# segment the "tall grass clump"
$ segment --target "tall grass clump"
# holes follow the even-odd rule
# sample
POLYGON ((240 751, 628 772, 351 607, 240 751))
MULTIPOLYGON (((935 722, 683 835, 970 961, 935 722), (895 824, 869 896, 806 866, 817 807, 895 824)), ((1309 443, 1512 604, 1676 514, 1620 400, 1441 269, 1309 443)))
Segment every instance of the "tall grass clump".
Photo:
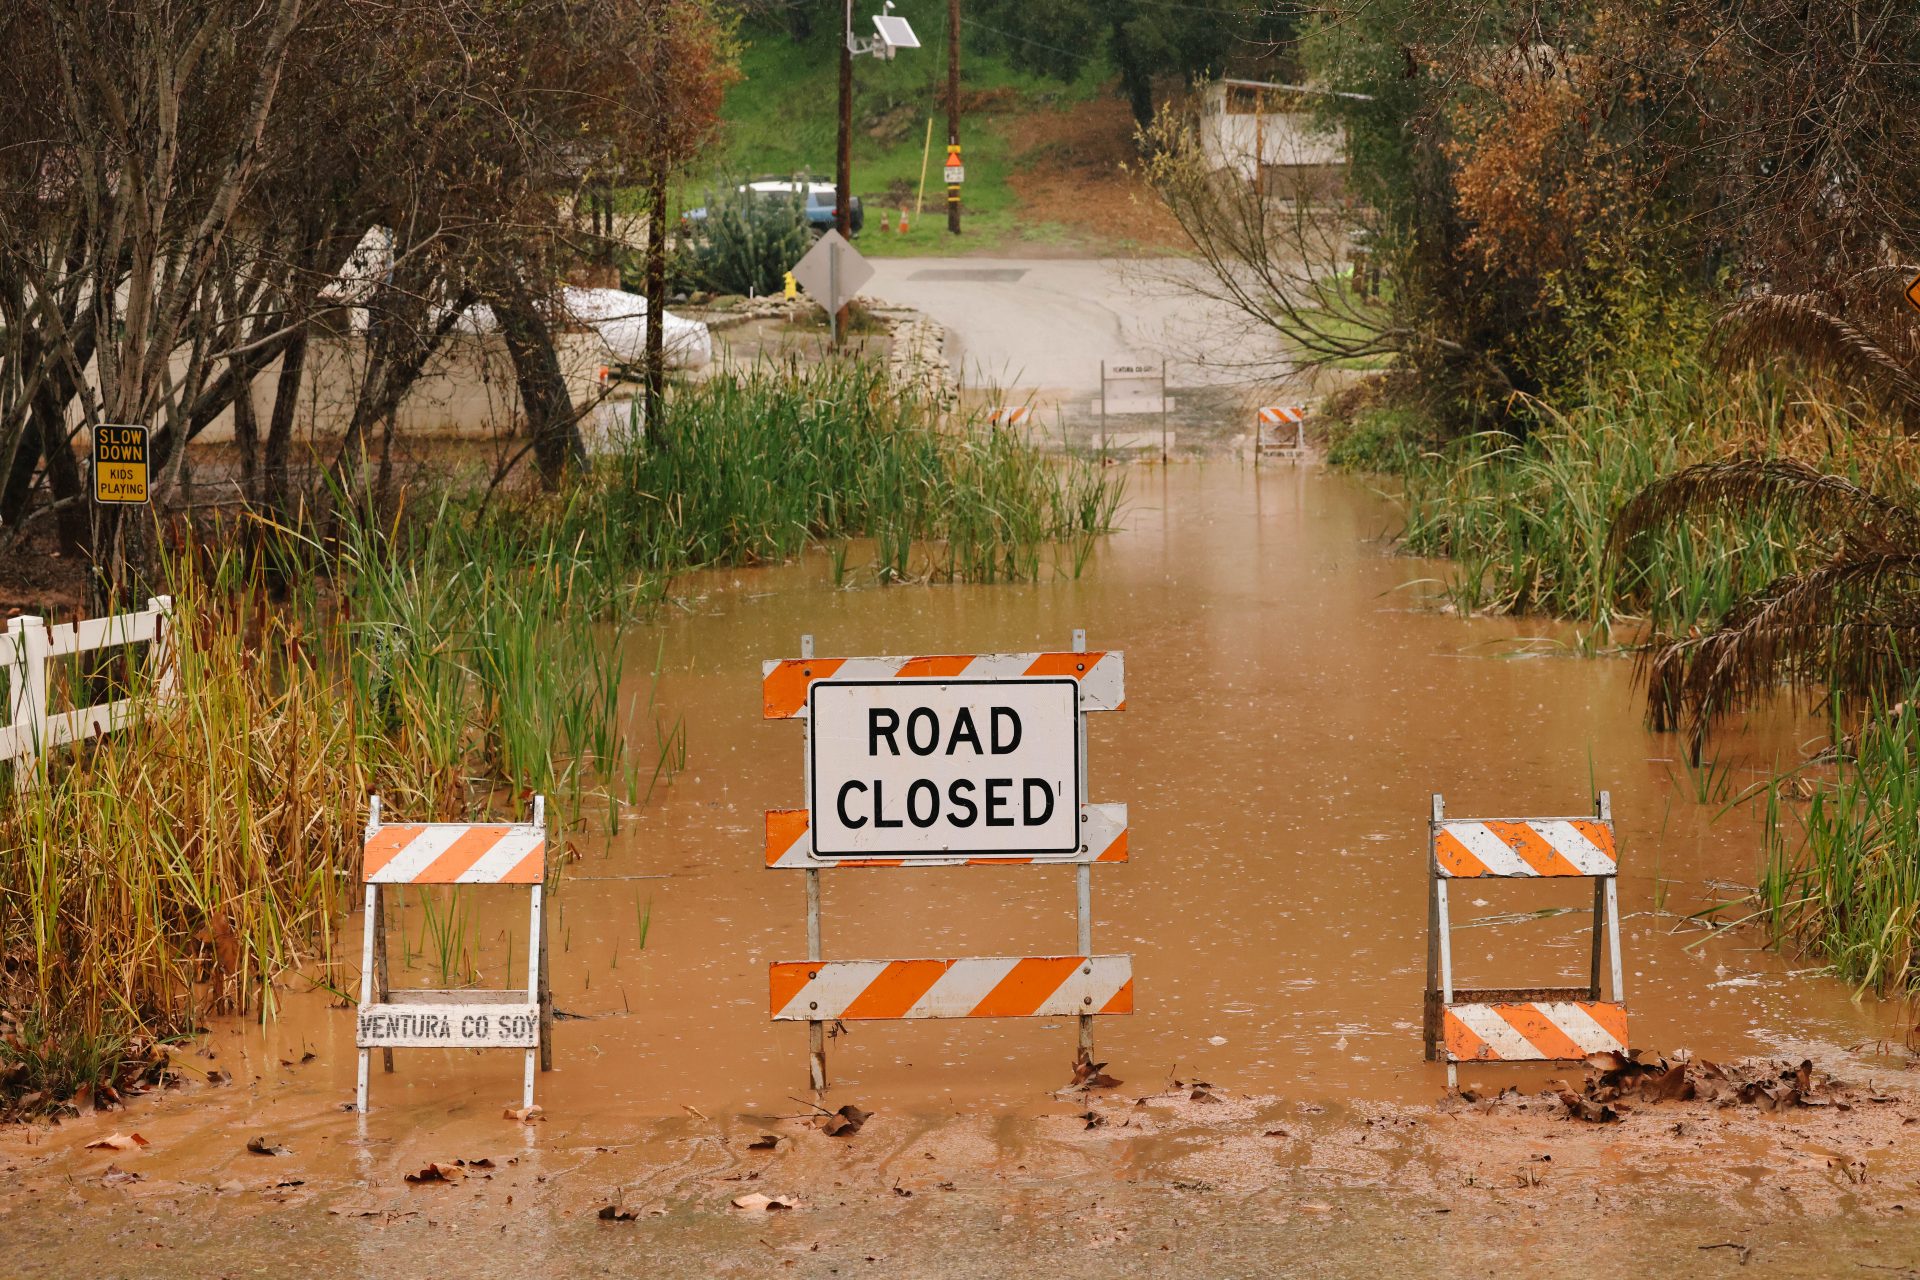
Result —
POLYGON ((0 1102, 30 1091, 45 1105, 89 1084, 111 1089, 133 1046, 188 1031, 202 1013, 272 1007, 275 981, 309 960, 327 969, 330 925, 344 905, 342 871, 353 866, 368 774, 355 742, 355 713, 347 689, 319 669, 311 637, 294 617, 225 606, 189 572, 175 580, 177 696, 162 702, 142 697, 135 720, 96 745, 54 751, 37 783, 0 803, 0 1102))
POLYGON ((611 464, 602 497, 605 510, 628 534, 644 568, 665 570, 712 563, 742 564, 788 558, 811 544, 870 537, 876 546, 872 572, 883 581, 913 577, 976 581, 1031 579, 1039 574, 1049 545, 1067 546, 1071 572, 1085 562, 1075 546, 1111 528, 1121 497, 1118 479, 1083 460, 1051 460, 1023 437, 1005 430, 946 426, 923 396, 889 387, 882 365, 852 360, 813 366, 763 364, 738 376, 689 385, 668 401, 661 424, 662 448, 648 451, 638 441, 611 464))
POLYGON ((1792 940, 1828 961, 1840 978, 1880 994, 1920 992, 1920 710, 1912 699, 1868 716, 1830 776, 1811 782, 1811 795, 1800 805, 1778 781, 1770 794, 1767 858, 1757 891, 1759 908, 1778 939, 1792 940), (1791 836, 1783 816, 1791 813, 1798 823, 1798 839, 1791 836))
POLYGON ((1884 437, 1843 406, 1793 396, 1765 377, 1718 378, 1685 361, 1645 374, 1622 373, 1588 385, 1570 408, 1531 402, 1534 425, 1523 440, 1502 432, 1470 437, 1439 448, 1403 449, 1397 459, 1408 514, 1403 544, 1410 553, 1453 559, 1446 595, 1461 611, 1548 614, 1577 621, 1587 644, 1599 647, 1647 630, 1681 635, 1698 622, 1720 616, 1735 600, 1792 567, 1805 537, 1790 517, 1762 509, 1704 515, 1664 530, 1626 562, 1609 561, 1608 540, 1612 519, 1639 490, 1693 462, 1743 453, 1817 457, 1825 468, 1865 477, 1894 465, 1884 437))

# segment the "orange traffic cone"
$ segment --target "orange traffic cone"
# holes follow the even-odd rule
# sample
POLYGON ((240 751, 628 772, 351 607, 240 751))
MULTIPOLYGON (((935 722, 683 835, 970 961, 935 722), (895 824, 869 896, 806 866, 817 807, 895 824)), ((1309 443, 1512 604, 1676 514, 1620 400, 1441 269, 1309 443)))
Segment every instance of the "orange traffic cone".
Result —
POLYGON ((900 216, 898 230, 899 234, 906 234, 909 228, 907 216, 903 207, 900 212, 900 216))

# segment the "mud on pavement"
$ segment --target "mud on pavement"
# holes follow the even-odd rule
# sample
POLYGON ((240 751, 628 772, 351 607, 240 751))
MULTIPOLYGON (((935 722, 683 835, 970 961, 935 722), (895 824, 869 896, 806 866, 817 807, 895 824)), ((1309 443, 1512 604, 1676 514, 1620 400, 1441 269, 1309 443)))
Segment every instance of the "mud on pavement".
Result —
MULTIPOLYGON (((665 1118, 610 1134, 551 1120, 524 1124, 467 1112, 394 1133, 370 1117, 365 1134, 329 1140, 323 1125, 286 1129, 249 1147, 239 1129, 129 1113, 115 1122, 159 1121, 164 1136, 138 1152, 87 1149, 51 1133, 32 1145, 9 1142, 1 1223, 11 1247, 5 1274, 35 1275, 582 1275, 1365 1275, 1388 1261, 1438 1275, 1557 1274, 1629 1267, 1654 1274, 1901 1275, 1920 1267, 1920 1101, 1908 1081, 1869 1071, 1836 1084, 1823 1078, 1815 1105, 1771 1110, 1738 1099, 1622 1102, 1606 1124, 1577 1119, 1553 1089, 1430 1106, 1342 1105, 1239 1093, 1197 1080, 1064 1093, 1011 1111, 957 1099, 949 1112, 878 1111, 831 1137, 814 1108, 797 1101, 778 1113, 665 1118)), ((174 1094, 154 1111, 192 1114, 197 1099, 174 1094)), ((1770 1064, 1733 1068, 1764 1078, 1770 1064)))

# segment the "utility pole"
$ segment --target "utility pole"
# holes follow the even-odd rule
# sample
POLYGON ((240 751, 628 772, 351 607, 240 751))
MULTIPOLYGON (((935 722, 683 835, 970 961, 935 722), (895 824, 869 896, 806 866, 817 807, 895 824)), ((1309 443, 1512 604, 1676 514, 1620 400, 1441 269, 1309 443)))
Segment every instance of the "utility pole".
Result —
POLYGON ((836 181, 836 228, 843 237, 851 237, 851 141, 852 91, 852 0, 845 0, 842 30, 839 46, 839 122, 836 181))
MULTIPOLYGON (((948 46, 949 50, 947 99, 949 147, 957 147, 960 141, 959 130, 960 55, 961 43, 960 0, 948 0, 948 46)), ((961 213, 959 185, 948 183, 948 229, 951 234, 961 234, 961 213)))

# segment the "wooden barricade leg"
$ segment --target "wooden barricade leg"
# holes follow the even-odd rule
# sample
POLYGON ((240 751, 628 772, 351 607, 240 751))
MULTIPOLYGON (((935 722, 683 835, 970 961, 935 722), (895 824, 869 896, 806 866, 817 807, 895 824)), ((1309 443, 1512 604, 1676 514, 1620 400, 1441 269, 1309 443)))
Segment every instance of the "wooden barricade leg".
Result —
MULTIPOLYGON (((387 1003, 390 999, 390 973, 384 904, 385 894, 374 894, 371 913, 374 942, 374 966, 377 998, 380 1003, 387 1003)), ((383 1073, 394 1073, 394 1056, 391 1047, 382 1048, 383 1073)))
MULTIPOLYGON (((1435 884, 1436 911, 1438 927, 1441 993, 1439 1025, 1435 1031, 1444 1038, 1444 1026, 1445 1008, 1452 1003, 1454 986, 1451 961, 1448 886, 1445 877, 1436 877, 1435 884)), ((1457 1088, 1457 1066, 1449 1057, 1447 1061, 1448 1089, 1457 1088)))
MULTIPOLYGON (((376 917, 379 899, 379 885, 369 883, 366 887, 365 917, 360 998, 360 1005, 364 1007, 372 1002, 373 997, 376 917)), ((368 1093, 371 1049, 361 1048, 358 1053, 356 1105, 359 1112, 365 1114, 368 1109, 368 1093)))
MULTIPOLYGON (((815 962, 822 961, 821 926, 820 876, 817 867, 805 870, 808 960, 815 962)), ((825 1024, 816 1020, 808 1022, 809 1038, 809 1071, 811 1088, 817 1092, 827 1088, 825 1041, 825 1024)), ((810 634, 803 634, 800 641, 800 657, 810 661, 814 656, 814 637, 810 634)), ((809 757, 806 766, 807 794, 811 794, 811 761, 809 757)))
MULTIPOLYGON (((1435 828, 1430 824, 1428 869, 1429 873, 1427 972, 1422 1011, 1425 1058, 1430 1061, 1437 1059, 1444 1011, 1435 1005, 1439 995, 1439 963, 1440 951, 1439 876, 1434 853, 1435 828)), ((1438 792, 1432 796, 1432 823, 1438 823, 1444 816, 1444 799, 1438 792)))
MULTIPOLYGON (((539 1006, 542 983, 541 943, 544 885, 535 883, 530 890, 531 900, 527 965, 529 1002, 539 1006)), ((535 1077, 544 1048, 545 1030, 544 1024, 541 1028, 541 1045, 526 1049, 523 1079, 522 1108, 528 1108, 534 1105, 535 1077)))
POLYGON ((1440 1012, 1436 1004, 1438 993, 1439 920, 1437 887, 1439 878, 1430 869, 1427 909, 1427 954, 1426 977, 1423 993, 1422 1015, 1423 1037, 1426 1061, 1436 1060, 1440 1029, 1440 1012))
MULTIPOLYGON (((806 888, 808 947, 808 960, 816 962, 822 960, 821 941, 820 874, 818 869, 810 868, 805 871, 806 888)), ((816 1091, 824 1091, 827 1086, 825 1044, 825 1024, 817 1020, 809 1021, 809 1055, 810 1085, 816 1091)))
POLYGON ((540 1071, 547 1072, 552 1071, 552 1031, 554 1019, 553 998, 550 985, 548 932, 544 910, 537 913, 536 926, 538 930, 538 1004, 540 1024, 540 1071))
MULTIPOLYGON (((549 936, 545 916, 543 891, 539 904, 533 913, 532 927, 538 940, 537 989, 536 1001, 539 1015, 539 1068, 541 1072, 550 1072, 552 1068, 553 1001, 550 982, 549 936)), ((544 796, 535 796, 533 824, 541 830, 543 841, 546 837, 544 796)), ((558 883, 556 872, 554 883, 558 883)))
POLYGON ((1592 941, 1588 996, 1590 1000, 1599 1000, 1601 995, 1601 978, 1602 956, 1606 924, 1606 877, 1594 877, 1593 885, 1592 941))
MULTIPOLYGON (((1084 957, 1092 956, 1091 865, 1081 862, 1076 868, 1077 943, 1079 954, 1084 957)), ((1088 793, 1088 774, 1086 720, 1084 712, 1076 711, 1077 748, 1079 759, 1079 790, 1083 799, 1088 793)), ((1083 1014, 1078 1017, 1078 1040, 1077 1049, 1079 1060, 1091 1063, 1094 1052, 1094 1017, 1083 1014)), ((1083 653, 1087 650, 1087 632, 1083 629, 1074 629, 1072 636, 1072 652, 1083 653)))

